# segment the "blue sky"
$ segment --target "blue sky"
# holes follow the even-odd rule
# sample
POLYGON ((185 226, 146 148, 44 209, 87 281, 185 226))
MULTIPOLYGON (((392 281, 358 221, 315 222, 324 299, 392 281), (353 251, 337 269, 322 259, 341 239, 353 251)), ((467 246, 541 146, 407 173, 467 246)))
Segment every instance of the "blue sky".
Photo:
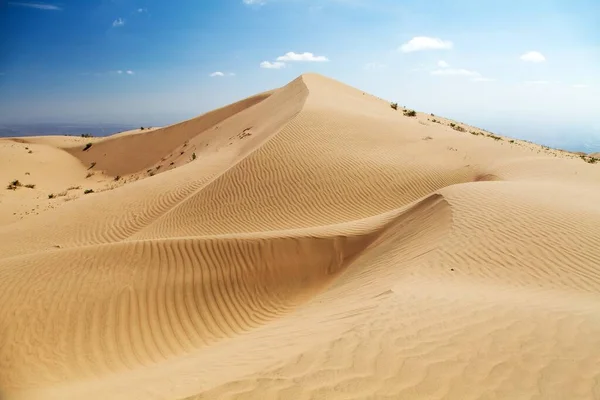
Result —
POLYGON ((282 85, 304 72, 319 72, 379 96, 421 111, 432 112, 533 140, 564 135, 597 135, 600 142, 600 4, 597 0, 478 1, 474 0, 245 0, 108 0, 28 2, 0 0, 0 122, 104 122, 140 125, 162 125, 194 116, 253 94, 282 85))

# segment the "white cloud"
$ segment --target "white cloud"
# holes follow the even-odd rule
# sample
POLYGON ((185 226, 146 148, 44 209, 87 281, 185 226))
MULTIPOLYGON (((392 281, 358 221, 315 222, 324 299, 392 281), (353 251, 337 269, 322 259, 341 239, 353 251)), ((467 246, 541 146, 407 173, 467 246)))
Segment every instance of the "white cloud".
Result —
POLYGON ((475 71, 471 71, 466 69, 442 68, 444 69, 439 69, 431 71, 432 76, 433 75, 448 76, 459 76, 472 77, 476 78, 481 76, 481 74, 475 71))
POLYGON ((135 74, 134 73, 132 70, 128 70, 127 69, 126 74, 131 75, 135 74))
POLYGON ((43 10, 50 10, 57 11, 62 10, 62 8, 58 6, 49 4, 39 3, 16 2, 8 2, 8 4, 14 6, 18 6, 32 8, 43 10))
POLYGON ((544 55, 539 52, 535 51, 530 51, 520 56, 520 60, 527 62, 532 62, 537 63, 546 61, 546 59, 544 55))
POLYGON ((260 63, 260 68, 267 69, 280 69, 285 67, 287 65, 283 62, 274 62, 264 61, 260 63))
POLYGON ((257 5, 262 6, 262 5, 266 4, 266 0, 243 0, 243 3, 247 5, 257 5))
POLYGON ((387 68, 387 65, 375 62, 372 62, 365 64, 364 68, 365 70, 374 71, 379 71, 384 69, 387 68))
POLYGON ((316 56, 312 53, 308 52, 302 53, 289 52, 284 55, 277 58, 277 61, 293 61, 316 62, 326 62, 330 60, 327 57, 323 56, 316 56))
POLYGON ((119 19, 114 20, 112 24, 113 27, 120 27, 125 25, 125 20, 121 18, 117 18, 119 19))
POLYGON ((525 83, 528 85, 547 85, 551 83, 550 81, 544 80, 535 80, 531 81, 526 81, 525 83))
POLYGON ((491 82, 496 81, 496 79, 483 77, 476 77, 472 79, 475 82, 491 82))
POLYGON ((147 8, 138 8, 137 11, 137 13, 144 13, 148 11, 147 8))
POLYGON ((452 49, 454 44, 450 41, 443 40, 439 38, 435 38, 422 36, 418 36, 411 39, 411 40, 401 46, 399 50, 405 53, 407 53, 416 51, 429 50, 452 49))
POLYGON ((226 75, 223 72, 217 71, 212 73, 211 72, 210 77, 222 77, 226 75))
POLYGON ((574 88, 585 88, 590 87, 586 84, 575 84, 571 86, 574 88))
POLYGON ((123 72, 124 71, 120 70, 115 71, 118 73, 116 74, 123 74, 123 72))
POLYGON ((444 68, 448 68, 451 66, 448 63, 442 60, 441 60, 439 61, 438 61, 437 65, 439 66, 437 67, 444 68))

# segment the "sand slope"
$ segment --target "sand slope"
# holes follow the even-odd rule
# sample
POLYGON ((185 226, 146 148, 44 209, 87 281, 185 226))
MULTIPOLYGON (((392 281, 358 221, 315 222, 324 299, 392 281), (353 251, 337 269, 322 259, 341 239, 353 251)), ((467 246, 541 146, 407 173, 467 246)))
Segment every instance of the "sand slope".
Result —
MULTIPOLYGON (((499 137, 463 124, 465 132, 451 128, 452 121, 419 113, 414 119, 390 108, 389 103, 322 76, 308 73, 277 90, 256 96, 174 126, 95 140, 88 151, 81 150, 85 142, 67 143, 62 139, 29 138, 27 145, 44 147, 55 172, 70 171, 57 186, 77 181, 93 161, 101 185, 117 176, 127 176, 113 189, 78 197, 55 208, 0 225, 0 396, 11 399, 223 399, 506 398, 583 399, 600 398, 600 165, 585 163, 578 155, 499 137)), ((25 143, 0 141, 0 150, 33 172, 43 158, 21 151, 25 143)), ((0 197, 9 210, 29 193, 21 187, 0 197)))

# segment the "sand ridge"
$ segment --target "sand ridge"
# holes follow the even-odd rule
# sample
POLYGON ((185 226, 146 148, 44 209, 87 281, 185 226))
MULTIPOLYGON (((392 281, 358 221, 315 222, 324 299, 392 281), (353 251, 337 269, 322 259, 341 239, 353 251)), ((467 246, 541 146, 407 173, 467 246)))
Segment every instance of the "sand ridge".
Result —
MULTIPOLYGON (((47 179, 55 188, 82 181, 93 170, 104 192, 78 196, 62 205, 18 220, 7 217, 0 226, 0 394, 7 398, 111 398, 115 399, 314 398, 356 399, 371 398, 600 398, 600 252, 600 166, 586 162, 578 155, 500 136, 422 112, 411 118, 380 99, 320 75, 306 74, 283 86, 174 126, 91 140, 92 146, 82 151, 88 139, 36 138, 0 141, 0 150, 34 177, 49 167, 47 179)), ((12 209, 35 189, 18 188, 2 194, 12 209)), ((48 201, 31 197, 28 205, 48 201)))

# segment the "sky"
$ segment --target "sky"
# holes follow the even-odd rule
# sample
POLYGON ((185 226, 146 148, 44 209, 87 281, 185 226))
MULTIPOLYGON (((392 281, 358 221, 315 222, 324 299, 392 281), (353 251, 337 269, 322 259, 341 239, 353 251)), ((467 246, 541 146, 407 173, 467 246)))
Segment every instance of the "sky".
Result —
POLYGON ((259 92, 282 86, 305 72, 318 72, 409 108, 440 115, 513 136, 553 145, 600 146, 600 2, 596 0, 507 0, 503 1, 465 0, 105 0, 0 1, 0 123, 84 122, 141 125, 165 125, 193 117, 259 92))

